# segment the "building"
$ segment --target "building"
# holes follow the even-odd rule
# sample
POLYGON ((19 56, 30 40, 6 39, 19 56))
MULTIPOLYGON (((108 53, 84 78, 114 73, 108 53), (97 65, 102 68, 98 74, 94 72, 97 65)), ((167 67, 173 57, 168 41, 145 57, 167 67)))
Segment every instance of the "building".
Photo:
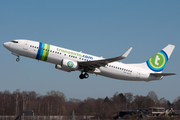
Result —
POLYGON ((149 111, 152 115, 153 116, 158 116, 165 113, 165 108, 161 107, 151 107, 150 106, 149 111))

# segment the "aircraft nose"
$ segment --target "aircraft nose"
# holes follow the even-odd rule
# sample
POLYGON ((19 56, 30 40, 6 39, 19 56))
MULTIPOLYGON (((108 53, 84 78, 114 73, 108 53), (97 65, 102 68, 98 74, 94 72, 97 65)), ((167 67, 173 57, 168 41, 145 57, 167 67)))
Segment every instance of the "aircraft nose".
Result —
POLYGON ((6 48, 10 47, 9 46, 9 44, 10 43, 7 42, 3 43, 3 46, 6 48))

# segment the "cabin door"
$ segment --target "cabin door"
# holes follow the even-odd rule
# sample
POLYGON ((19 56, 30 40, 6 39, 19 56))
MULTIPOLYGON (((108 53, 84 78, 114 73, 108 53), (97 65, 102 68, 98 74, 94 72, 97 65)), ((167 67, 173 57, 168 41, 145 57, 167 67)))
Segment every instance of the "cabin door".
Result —
POLYGON ((28 50, 28 41, 25 41, 24 44, 23 48, 24 50, 28 50))

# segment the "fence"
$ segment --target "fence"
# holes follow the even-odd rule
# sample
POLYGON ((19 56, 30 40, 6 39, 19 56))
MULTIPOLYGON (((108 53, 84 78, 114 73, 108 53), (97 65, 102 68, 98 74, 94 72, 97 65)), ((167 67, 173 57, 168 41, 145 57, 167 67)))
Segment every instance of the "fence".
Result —
MULTIPOLYGON (((72 120, 72 116, 34 116, 34 120, 72 120)), ((16 120, 14 119, 18 116, 0 116, 0 120, 16 120)), ((33 117, 31 116, 24 116, 24 119, 23 118, 23 116, 21 116, 21 120, 28 120, 33 120, 33 117)), ((86 116, 75 116, 75 120, 86 120, 86 116)), ((90 118, 93 118, 93 116, 87 116, 87 119, 89 120, 93 120, 90 118)))

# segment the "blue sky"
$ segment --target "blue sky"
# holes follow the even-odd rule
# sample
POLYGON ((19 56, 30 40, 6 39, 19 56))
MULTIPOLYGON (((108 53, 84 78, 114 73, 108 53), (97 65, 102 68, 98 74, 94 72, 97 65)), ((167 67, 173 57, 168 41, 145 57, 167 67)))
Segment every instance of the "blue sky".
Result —
POLYGON ((56 0, 52 1, 46 0, 32 0, 28 1, 18 0, 9 0, 7 1, 0 1, 0 39, 1 45, 5 42, 17 39, 28 39, 38 41, 90 54, 107 58, 115 57, 120 55, 126 51, 129 47, 133 47, 133 49, 127 58, 121 61, 124 63, 140 63, 145 61, 154 55, 168 44, 172 44, 176 46, 174 51, 164 70, 166 72, 176 73, 179 75, 166 77, 159 81, 143 82, 137 82, 117 80, 100 76, 90 74, 90 77, 86 80, 80 80, 79 77, 80 72, 78 71, 69 73, 55 69, 55 65, 23 57, 20 58, 20 62, 15 62, 16 56, 11 55, 9 51, 2 46, 0 48, 1 61, 0 64, 0 91, 8 90, 12 92, 19 88, 22 91, 35 91, 43 96, 47 91, 54 90, 62 92, 66 95, 67 98, 77 98, 83 100, 87 98, 87 97, 98 98, 112 97, 115 92, 122 93, 130 92, 134 95, 147 95, 149 91, 155 91, 159 99, 163 97, 171 102, 180 95, 178 91, 180 91, 180 82, 179 78, 180 72, 179 64, 180 38, 180 0, 175 0, 171 1, 165 0, 157 0, 146 1, 142 0, 134 1, 126 0, 122 1, 118 0, 110 1, 102 0, 94 1, 96 0, 86 1, 81 0, 73 1, 66 1, 56 0))

